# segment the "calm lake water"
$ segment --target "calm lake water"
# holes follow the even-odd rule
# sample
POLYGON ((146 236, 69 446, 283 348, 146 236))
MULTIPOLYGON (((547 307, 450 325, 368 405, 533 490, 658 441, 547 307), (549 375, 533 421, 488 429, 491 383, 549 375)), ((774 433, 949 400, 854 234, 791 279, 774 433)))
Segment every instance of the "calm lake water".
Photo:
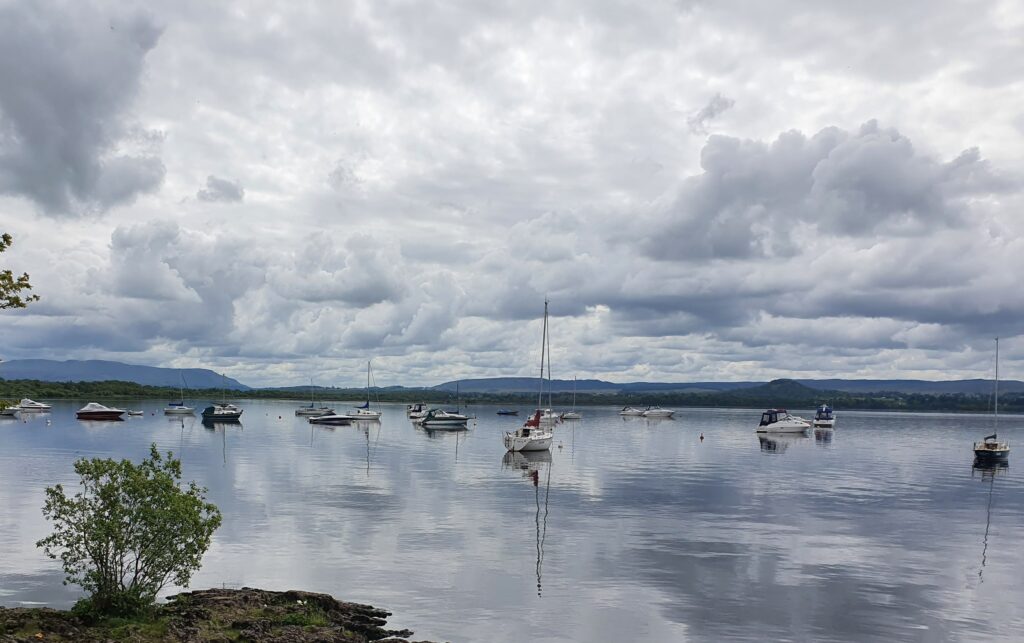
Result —
POLYGON ((372 604, 394 612, 391 625, 415 630, 418 637, 450 641, 978 640, 1024 637, 1024 489, 1016 458, 1024 458, 1024 443, 1014 440, 1024 418, 1002 418, 1003 434, 1021 449, 1008 468, 994 472, 972 468, 971 442, 989 432, 991 418, 965 415, 839 412, 837 430, 764 442, 753 433, 760 412, 751 410, 689 409, 677 413, 676 420, 621 419, 614 408, 583 408, 584 420, 560 426, 550 455, 506 457, 500 434, 523 421, 499 417, 485 405, 471 408, 480 418, 465 433, 435 433, 412 427, 401 405, 387 406, 381 423, 361 427, 314 428, 292 414, 298 403, 247 401, 241 425, 206 428, 197 418, 180 419, 161 415, 162 402, 124 402, 147 415, 118 423, 78 422, 72 413, 81 403, 56 403, 52 414, 0 421, 0 605, 70 605, 77 596, 62 585, 58 564, 45 558, 33 543, 49 532, 40 512, 46 484, 75 485, 72 462, 82 456, 144 458, 151 442, 182 457, 185 477, 208 487, 210 498, 225 514, 193 587, 243 585, 279 589, 299 588, 372 604))

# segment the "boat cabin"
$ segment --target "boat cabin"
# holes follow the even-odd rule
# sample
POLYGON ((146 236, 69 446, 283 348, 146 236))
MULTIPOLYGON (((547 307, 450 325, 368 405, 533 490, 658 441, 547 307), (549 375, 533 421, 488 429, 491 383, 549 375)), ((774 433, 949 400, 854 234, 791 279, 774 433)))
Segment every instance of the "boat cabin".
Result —
POLYGON ((827 404, 823 404, 818 408, 815 416, 815 420, 833 420, 833 411, 831 407, 827 404))
POLYGON ((763 414, 759 426, 765 426, 776 423, 781 419, 786 417, 789 413, 784 409, 768 409, 763 414))

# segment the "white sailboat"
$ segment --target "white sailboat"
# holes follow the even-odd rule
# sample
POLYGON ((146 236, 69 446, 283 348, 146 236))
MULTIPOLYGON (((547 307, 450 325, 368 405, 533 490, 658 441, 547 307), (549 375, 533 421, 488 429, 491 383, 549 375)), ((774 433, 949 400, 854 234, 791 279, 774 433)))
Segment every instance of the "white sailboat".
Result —
POLYGON ((310 405, 301 407, 295 410, 295 415, 301 417, 315 417, 331 415, 335 413, 334 409, 322 404, 318 407, 316 406, 314 396, 313 378, 311 378, 310 390, 311 398, 310 405))
POLYGON ((187 406, 184 401, 183 392, 184 382, 183 373, 179 370, 179 376, 180 380, 179 385, 179 401, 175 402, 171 402, 165 407, 163 411, 165 415, 193 415, 196 408, 187 406))
POLYGON ((371 398, 371 388, 372 368, 369 360, 367 363, 367 387, 366 385, 367 398, 366 402, 362 405, 353 408, 356 410, 342 414, 338 414, 332 417, 347 418, 351 420, 375 421, 380 419, 382 414, 380 410, 375 411, 370 408, 371 398))
MULTIPOLYGON (((545 411, 551 410, 538 408, 530 419, 519 429, 504 433, 503 440, 506 449, 513 452, 549 450, 553 439, 553 432, 550 425, 544 425, 542 421, 545 411)), ((547 357, 548 377, 550 381, 550 358, 548 328, 548 301, 545 299, 543 323, 540 380, 540 389, 538 397, 538 407, 542 406, 543 401, 544 379, 545 355, 547 357)), ((549 405, 550 403, 550 386, 549 388, 549 405)))
POLYGON ((582 418, 581 414, 575 410, 576 396, 576 389, 577 387, 576 376, 574 376, 574 380, 572 404, 572 410, 568 412, 562 413, 561 418, 563 420, 578 420, 582 418))

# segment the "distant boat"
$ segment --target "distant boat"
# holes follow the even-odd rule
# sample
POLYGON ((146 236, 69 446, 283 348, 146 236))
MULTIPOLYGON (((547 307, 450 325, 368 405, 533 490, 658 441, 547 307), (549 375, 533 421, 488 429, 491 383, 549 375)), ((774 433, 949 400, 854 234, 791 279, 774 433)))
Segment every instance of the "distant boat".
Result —
POLYGON ((145 412, 141 410, 127 410, 126 412, 128 416, 144 416, 145 412))
POLYGON ((829 404, 823 404, 818 407, 812 423, 815 428, 834 428, 836 419, 833 410, 829 404))
POLYGON ((420 422, 423 427, 432 429, 439 428, 457 429, 462 428, 466 428, 470 417, 457 412, 446 411, 438 409, 431 409, 420 422))
POLYGON ((980 442, 974 442, 975 463, 998 463, 1008 461, 1010 449, 1008 442, 1000 442, 997 435, 998 423, 998 387, 999 377, 998 368, 999 352, 998 337, 995 341, 996 348, 995 365, 994 400, 993 433, 987 436, 980 442))
POLYGON ((194 407, 190 407, 185 404, 183 395, 184 383, 183 373, 179 372, 180 381, 179 386, 179 402, 171 402, 165 407, 163 411, 165 415, 190 415, 194 414, 194 407))
POLYGON ((98 403, 92 402, 79 409, 76 413, 76 418, 83 420, 121 420, 126 411, 121 409, 107 407, 98 403))
POLYGON ((674 414, 674 410, 667 409, 663 409, 659 407, 650 407, 642 413, 643 417, 652 418, 672 418, 674 414))
POLYGON ((801 418, 790 415, 785 409, 768 409, 763 414, 759 425, 756 431, 759 433, 802 433, 806 431, 810 428, 810 424, 801 418))
MULTIPOLYGON (((507 451, 517 452, 530 451, 542 451, 549 450, 553 439, 553 432, 550 426, 543 426, 543 417, 546 412, 551 413, 550 409, 545 410, 538 408, 532 417, 516 430, 504 433, 503 442, 507 451)), ((545 355, 547 357, 548 377, 550 381, 550 359, 548 325, 548 301, 545 299, 543 322, 540 379, 540 389, 538 397, 538 407, 543 405, 545 355)), ((550 384, 549 386, 549 405, 550 403, 550 384)))
POLYGON ((295 415, 302 417, 310 417, 331 415, 335 414, 334 409, 321 404, 320 408, 315 405, 313 381, 311 377, 310 391, 311 399, 310 405, 301 407, 295 410, 295 415))
POLYGON ((644 410, 639 408, 631 407, 624 407, 619 413, 620 416, 634 417, 638 417, 644 415, 644 410))
POLYGON ((518 416, 519 413, 518 410, 499 409, 496 414, 500 416, 518 416))
POLYGON ((375 421, 381 419, 382 413, 380 410, 375 411, 370 409, 371 381, 372 374, 371 364, 368 360, 367 367, 367 384, 366 388, 367 394, 367 401, 362 405, 354 407, 355 410, 346 414, 336 414, 340 417, 346 417, 351 420, 362 421, 375 421))
POLYGON ((574 376, 573 383, 574 381, 573 387, 572 410, 561 414, 561 420, 577 420, 582 419, 582 415, 575 410, 576 396, 576 376, 574 376))
POLYGON ((226 403, 214 404, 205 408, 202 413, 203 420, 212 420, 222 422, 237 422, 241 417, 243 410, 233 404, 226 403))
POLYGON ((413 414, 425 414, 427 410, 427 405, 423 402, 418 402, 418 403, 406 405, 406 412, 407 416, 412 417, 413 414))
POLYGON ((328 414, 329 415, 324 415, 309 417, 309 423, 322 425, 343 426, 351 425, 353 420, 348 415, 328 414))
POLYGON ((46 412, 51 410, 51 405, 46 404, 34 401, 28 398, 23 398, 19 404, 19 409, 24 412, 46 412))

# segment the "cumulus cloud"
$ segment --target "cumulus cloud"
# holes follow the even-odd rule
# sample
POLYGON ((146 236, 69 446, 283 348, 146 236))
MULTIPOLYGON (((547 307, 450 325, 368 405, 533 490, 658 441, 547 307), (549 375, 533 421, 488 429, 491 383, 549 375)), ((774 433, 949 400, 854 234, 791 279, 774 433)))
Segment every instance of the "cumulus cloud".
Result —
POLYGON ((124 153, 128 112, 139 86, 147 53, 155 47, 163 30, 145 15, 121 11, 108 11, 85 2, 54 6, 46 3, 6 3, 0 7, 0 23, 5 25, 0 43, 0 145, 0 191, 30 199, 44 212, 54 215, 80 214, 101 211, 133 200, 137 195, 158 189, 166 172, 160 158, 124 153))
POLYGON ((244 189, 239 183, 226 179, 219 178, 213 175, 208 175, 206 182, 206 187, 198 190, 196 195, 199 200, 209 202, 241 202, 244 198, 244 189))
POLYGON ((696 134, 706 134, 708 131, 708 123, 729 109, 735 104, 734 100, 723 96, 719 93, 716 93, 705 106, 688 118, 687 121, 690 131, 696 134))

